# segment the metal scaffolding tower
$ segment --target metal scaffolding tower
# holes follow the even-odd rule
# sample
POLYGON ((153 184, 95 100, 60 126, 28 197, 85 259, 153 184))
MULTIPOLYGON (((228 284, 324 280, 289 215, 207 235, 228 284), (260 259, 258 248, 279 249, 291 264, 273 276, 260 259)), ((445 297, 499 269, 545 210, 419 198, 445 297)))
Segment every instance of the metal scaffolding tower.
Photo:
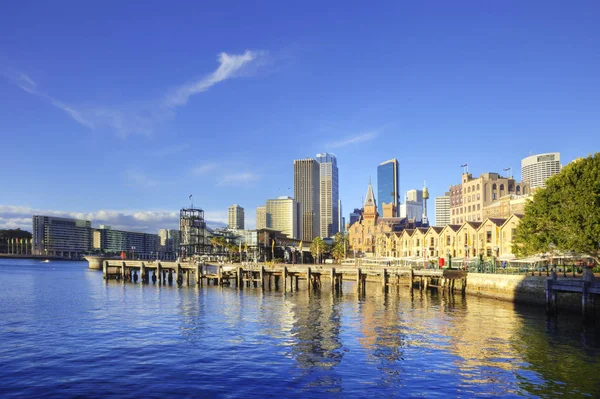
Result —
POLYGON ((204 212, 202 209, 192 208, 182 208, 180 212, 180 251, 182 259, 191 258, 197 255, 201 255, 209 253, 210 249, 210 245, 207 238, 206 229, 206 223, 204 217, 204 212))

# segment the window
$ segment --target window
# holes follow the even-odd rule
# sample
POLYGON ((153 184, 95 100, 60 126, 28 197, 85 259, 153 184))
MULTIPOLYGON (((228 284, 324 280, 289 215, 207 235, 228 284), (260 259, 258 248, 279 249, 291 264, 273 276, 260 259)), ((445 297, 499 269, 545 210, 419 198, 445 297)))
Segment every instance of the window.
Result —
POLYGON ((477 204, 477 210, 480 210, 481 204, 477 204))
POLYGON ((417 239, 416 242, 416 246, 419 247, 420 245, 420 239, 417 239))
POLYGON ((451 245, 450 238, 450 236, 447 236, 446 239, 446 244, 447 246, 451 245))
POLYGON ((516 234, 516 228, 512 228, 511 231, 512 238, 513 240, 516 234))
POLYGON ((431 237, 430 244, 430 246, 434 246, 434 237, 431 237))
POLYGON ((518 184, 516 187, 516 194, 519 195, 520 195, 520 187, 518 184))
POLYGON ((503 183, 502 185, 501 183, 500 187, 500 191, 504 191, 505 188, 503 183))
POLYGON ((492 190, 496 190, 497 189, 497 185, 494 183, 492 186, 492 190))
POLYGON ((477 186, 476 185, 478 192, 480 190, 480 186, 478 183, 477 186))
POLYGON ((525 195, 526 195, 526 191, 527 191, 526 187, 523 187, 522 190, 522 194, 525 195))
POLYGON ((478 192, 477 196, 477 200, 480 200, 480 195, 478 192))
POLYGON ((497 194, 496 193, 492 193, 492 200, 496 200, 497 198, 497 194))
POLYGON ((490 257, 491 257, 492 253, 492 250, 488 248, 487 251, 487 256, 490 257))
POLYGON ((491 231, 487 231, 486 234, 486 241, 487 243, 491 243, 492 239, 492 233, 491 231))
POLYGON ((467 192, 471 192, 471 187, 469 186, 467 190, 467 192))
POLYGON ((469 204, 468 208, 468 212, 471 212, 471 207, 469 204))

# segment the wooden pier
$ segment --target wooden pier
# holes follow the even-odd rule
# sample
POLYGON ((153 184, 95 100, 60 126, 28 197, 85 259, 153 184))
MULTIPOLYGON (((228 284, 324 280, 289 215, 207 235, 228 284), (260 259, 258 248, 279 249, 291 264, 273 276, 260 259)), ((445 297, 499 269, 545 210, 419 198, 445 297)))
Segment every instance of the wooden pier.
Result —
POLYGON ((408 267, 373 267, 357 268, 345 266, 327 265, 263 265, 259 264, 227 265, 164 261, 104 260, 103 265, 104 280, 117 280, 146 283, 189 285, 193 284, 200 285, 234 285, 238 288, 251 287, 273 290, 299 290, 299 281, 304 281, 309 289, 320 289, 327 283, 332 290, 341 291, 343 281, 355 281, 358 293, 365 293, 367 281, 378 283, 385 291, 390 286, 406 285, 421 290, 431 287, 452 292, 457 288, 465 295, 467 284, 467 271, 452 269, 412 269, 408 267), (460 287, 454 286, 458 279, 460 287))
POLYGON ((573 280, 558 280, 555 272, 552 273, 552 277, 546 280, 546 308, 548 313, 557 313, 558 309, 558 302, 557 293, 581 293, 581 299, 582 313, 585 318, 593 316, 595 309, 596 296, 600 294, 600 281, 595 280, 592 272, 592 268, 588 267, 584 267, 584 272, 581 279, 573 280))

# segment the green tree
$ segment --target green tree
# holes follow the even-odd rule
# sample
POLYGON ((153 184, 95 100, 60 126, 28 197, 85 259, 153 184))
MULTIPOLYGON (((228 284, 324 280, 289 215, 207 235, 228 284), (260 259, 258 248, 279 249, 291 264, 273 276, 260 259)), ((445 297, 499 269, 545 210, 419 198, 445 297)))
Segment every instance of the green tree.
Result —
POLYGON ((318 261, 320 264, 320 258, 321 260, 323 254, 329 252, 329 247, 325 241, 320 237, 315 237, 312 242, 310 246, 310 250, 316 262, 318 261))
POLYGON ((600 152, 585 158, 574 161, 564 167, 560 173, 547 180, 545 189, 540 189, 534 194, 533 201, 526 205, 524 215, 517 228, 512 250, 517 256, 530 255, 549 251, 553 248, 560 251, 573 251, 587 254, 594 258, 596 263, 600 263, 600 152))
POLYGON ((346 252, 348 247, 348 236, 338 232, 339 233, 335 233, 333 246, 331 252, 337 263, 346 256, 346 252))

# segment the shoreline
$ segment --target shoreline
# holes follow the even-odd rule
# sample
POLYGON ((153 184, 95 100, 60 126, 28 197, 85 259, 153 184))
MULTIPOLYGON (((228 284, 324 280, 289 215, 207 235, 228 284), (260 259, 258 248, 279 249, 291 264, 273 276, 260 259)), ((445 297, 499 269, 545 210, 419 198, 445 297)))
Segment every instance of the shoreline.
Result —
POLYGON ((75 261, 85 261, 85 259, 78 259, 66 258, 55 256, 50 256, 27 254, 28 255, 16 254, 12 254, 0 253, 0 259, 22 259, 45 260, 52 260, 75 261))

